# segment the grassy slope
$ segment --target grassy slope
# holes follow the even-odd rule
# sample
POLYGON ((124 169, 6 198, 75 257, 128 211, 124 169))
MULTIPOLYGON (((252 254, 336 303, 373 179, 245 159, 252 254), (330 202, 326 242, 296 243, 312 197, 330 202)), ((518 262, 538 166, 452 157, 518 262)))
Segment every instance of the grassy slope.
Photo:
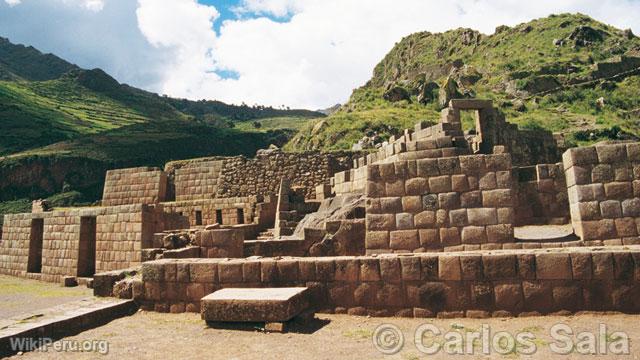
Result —
POLYGON ((98 199, 101 185, 95 169, 146 165, 162 166, 166 161, 214 155, 254 155, 257 150, 273 144, 282 145, 292 136, 296 128, 319 113, 303 110, 288 110, 263 107, 235 106, 215 101, 191 101, 164 97, 118 83, 101 69, 83 70, 52 55, 45 55, 33 48, 11 44, 8 40, 0 38, 0 174, 12 174, 22 166, 31 166, 35 163, 45 167, 53 166, 60 159, 78 159, 77 179, 69 180, 70 188, 52 190, 35 183, 12 182, 0 192, 0 225, 2 214, 29 211, 31 198, 44 197, 56 206, 89 204, 98 199), (258 129, 253 128, 253 121, 259 121, 265 125, 258 129))
POLYGON ((536 20, 511 28, 504 27, 492 35, 486 36, 468 29, 459 29, 440 34, 416 33, 401 40, 375 68, 372 79, 364 86, 355 90, 348 103, 341 110, 324 120, 325 126, 318 131, 313 131, 316 121, 304 128, 288 145, 289 149, 321 148, 325 149, 348 148, 365 133, 378 128, 381 123, 391 128, 381 133, 384 137, 425 118, 438 120, 438 106, 435 101, 422 105, 417 100, 420 84, 432 81, 442 86, 451 69, 451 64, 456 60, 462 60, 470 70, 481 74, 480 81, 464 87, 478 98, 489 98, 506 113, 508 121, 527 127, 539 126, 555 131, 570 133, 580 130, 604 129, 617 126, 634 135, 640 135, 640 126, 637 116, 628 116, 631 111, 640 108, 640 80, 638 74, 622 80, 588 87, 576 87, 541 95, 536 94, 537 81, 548 76, 561 84, 586 81, 592 75, 595 62, 610 61, 621 54, 640 56, 640 38, 631 37, 619 30, 582 15, 564 14, 536 20), (585 25, 603 33, 603 39, 588 46, 575 46, 568 38, 577 27, 585 25), (411 101, 388 102, 382 98, 385 89, 392 86, 402 86, 411 93, 411 101), (521 100, 526 106, 526 111, 517 111, 512 104, 521 100), (596 109, 595 102, 604 96, 606 106, 602 109, 596 109), (566 39, 564 46, 554 46, 554 39, 566 39))

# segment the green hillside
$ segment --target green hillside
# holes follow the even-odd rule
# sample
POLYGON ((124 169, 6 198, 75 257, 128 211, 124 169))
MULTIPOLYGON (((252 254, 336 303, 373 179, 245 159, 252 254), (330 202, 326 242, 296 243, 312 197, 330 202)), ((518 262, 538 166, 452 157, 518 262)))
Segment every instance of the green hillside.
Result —
POLYGON ((58 206, 92 202, 100 198, 105 169, 132 166, 162 166, 166 161, 214 155, 241 155, 253 156, 258 149, 274 144, 282 146, 294 135, 295 130, 310 120, 324 115, 306 110, 277 109, 262 106, 230 105, 215 101, 193 101, 162 96, 119 83, 100 69, 84 70, 51 54, 43 54, 32 47, 12 44, 9 40, 0 37, 0 215, 5 212, 24 211, 30 199, 48 197, 58 206))
POLYGON ((541 127, 568 134, 570 142, 579 143, 595 141, 603 137, 632 137, 640 135, 640 45, 640 39, 629 30, 620 30, 579 14, 562 14, 536 20, 513 27, 500 26, 491 36, 469 29, 458 29, 436 34, 426 32, 416 33, 402 39, 375 68, 371 80, 354 91, 348 103, 330 117, 309 123, 288 145, 289 149, 332 148, 348 148, 364 135, 378 135, 381 140, 421 120, 437 120, 443 102, 451 98, 489 98, 506 114, 508 120, 524 127, 541 127))

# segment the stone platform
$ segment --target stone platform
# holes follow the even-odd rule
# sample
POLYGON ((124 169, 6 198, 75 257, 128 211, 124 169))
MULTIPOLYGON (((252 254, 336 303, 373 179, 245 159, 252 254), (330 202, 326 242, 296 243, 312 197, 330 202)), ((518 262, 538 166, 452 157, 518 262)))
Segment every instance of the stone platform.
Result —
POLYGON ((27 351, 23 349, 12 348, 12 341, 23 339, 32 339, 36 342, 46 339, 56 340, 68 336, 105 324, 115 319, 132 314, 137 310, 137 305, 131 300, 96 298, 91 298, 67 303, 46 309, 13 317, 0 321, 0 357, 11 355, 19 351, 27 351))
POLYGON ((201 311, 202 319, 208 322, 285 322, 302 313, 309 307, 308 288, 304 287, 291 287, 287 288, 228 288, 219 290, 201 299, 201 311))

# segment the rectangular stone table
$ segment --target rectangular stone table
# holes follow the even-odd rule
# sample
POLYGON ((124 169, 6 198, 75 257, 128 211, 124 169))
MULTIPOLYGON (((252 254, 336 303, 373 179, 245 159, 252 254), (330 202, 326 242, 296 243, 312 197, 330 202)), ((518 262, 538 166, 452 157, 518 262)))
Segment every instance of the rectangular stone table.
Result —
POLYGON ((305 287, 292 287, 288 288, 225 288, 208 295, 201 299, 201 313, 202 319, 208 322, 285 322, 302 313, 309 307, 309 289, 305 287))

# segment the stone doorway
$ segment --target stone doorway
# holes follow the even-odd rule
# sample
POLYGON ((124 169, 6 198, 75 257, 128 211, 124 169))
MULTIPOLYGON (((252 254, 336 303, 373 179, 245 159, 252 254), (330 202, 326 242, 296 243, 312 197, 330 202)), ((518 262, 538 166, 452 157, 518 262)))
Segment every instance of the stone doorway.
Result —
POLYGON ((77 276, 82 277, 91 277, 95 274, 96 262, 96 217, 81 217, 80 236, 78 257, 77 276))
POLYGON ((29 249, 27 272, 32 273, 41 273, 42 267, 43 238, 44 230, 44 219, 33 219, 31 223, 31 227, 29 249))

